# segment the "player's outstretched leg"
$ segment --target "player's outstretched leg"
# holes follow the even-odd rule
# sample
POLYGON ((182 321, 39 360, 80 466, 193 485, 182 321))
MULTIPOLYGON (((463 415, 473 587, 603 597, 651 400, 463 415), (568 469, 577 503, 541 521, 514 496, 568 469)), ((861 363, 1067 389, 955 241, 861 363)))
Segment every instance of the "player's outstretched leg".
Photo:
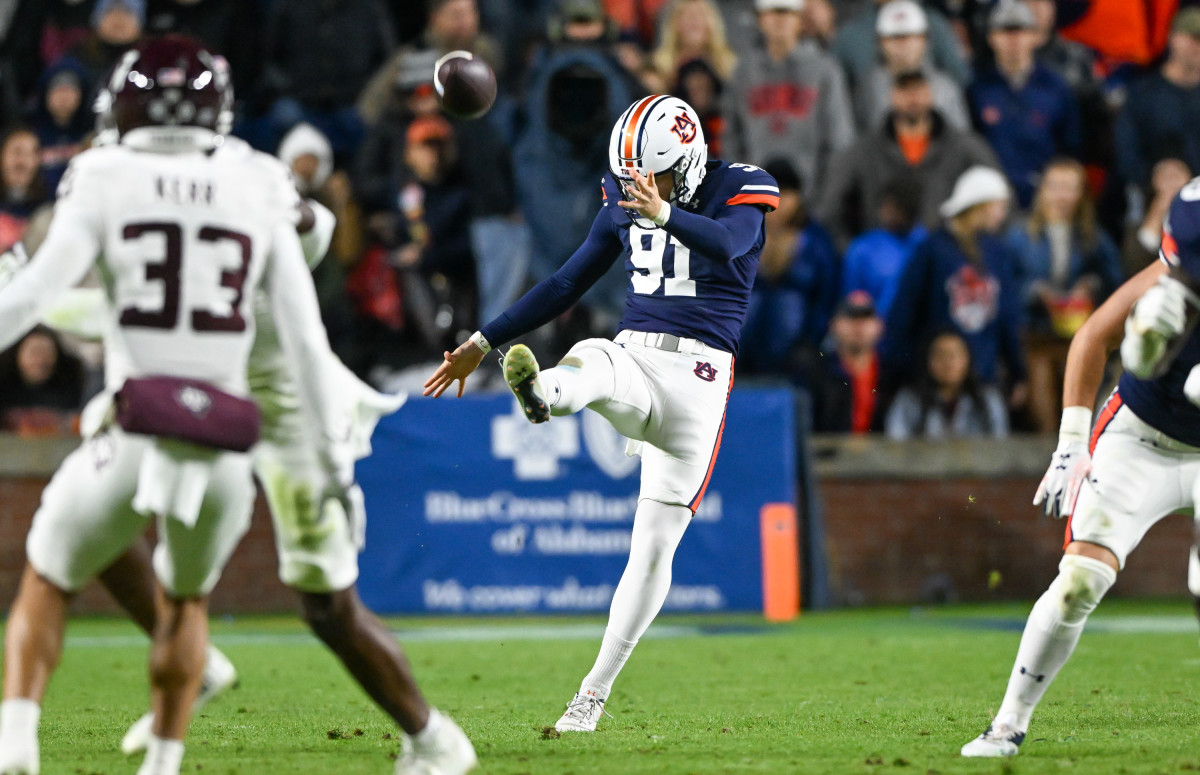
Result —
POLYGON ((964 757, 1002 757, 1016 755, 1025 737, 1034 709, 1075 648, 1088 617, 1117 578, 1116 557, 1102 549, 1098 553, 1111 558, 1111 562, 1078 554, 1066 554, 1060 563, 1059 574, 1035 604, 1026 624, 1003 702, 993 721, 979 737, 963 746, 961 753, 964 757))
POLYGON ((164 596, 150 656, 151 703, 154 718, 151 735, 145 757, 137 775, 179 775, 184 752, 184 739, 201 682, 208 636, 207 596, 178 598, 164 596))
MULTIPOLYGON (((99 575, 99 580, 117 602, 130 616, 152 639, 157 622, 156 597, 156 580, 153 571, 149 541, 141 538, 99 575)), ((221 651, 210 645, 206 648, 206 657, 200 690, 192 710, 193 715, 209 702, 236 684, 237 672, 233 665, 221 651)), ((122 738, 121 749, 127 756, 146 751, 152 735, 153 712, 147 712, 133 724, 122 738)))
POLYGON ((428 706, 417 685, 408 662, 396 639, 360 600, 355 587, 332 593, 301 593, 305 618, 315 634, 329 647, 368 694, 405 732, 402 755, 397 762, 396 773, 436 772, 457 775, 470 771, 476 764, 476 755, 468 738, 451 719, 428 706))
POLYGON ((692 517, 688 507, 644 499, 639 502, 634 521, 629 560, 614 594, 609 619, 596 662, 555 726, 558 731, 594 731, 614 682, 638 641, 662 607, 671 584, 671 569, 674 553, 692 517))
POLYGON ((61 657, 66 614, 69 598, 67 594, 40 576, 27 564, 24 570, 17 596, 9 615, 5 639, 3 702, 0 702, 0 775, 38 775, 40 768, 38 729, 40 717, 40 704, 49 681, 61 657))
POLYGON ((1193 597, 1194 608, 1199 621, 1200 619, 1200 517, 1194 522, 1195 536, 1193 545, 1190 551, 1188 571, 1188 588, 1193 597))

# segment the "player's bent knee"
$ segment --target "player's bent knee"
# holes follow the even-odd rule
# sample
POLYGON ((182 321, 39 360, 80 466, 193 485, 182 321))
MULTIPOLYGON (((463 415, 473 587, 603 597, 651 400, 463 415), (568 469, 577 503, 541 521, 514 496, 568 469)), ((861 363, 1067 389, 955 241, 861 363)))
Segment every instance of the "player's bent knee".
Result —
POLYGON ((1074 554, 1066 554, 1059 565, 1060 572, 1053 585, 1058 598, 1062 620, 1068 624, 1075 624, 1084 620, 1098 604, 1108 590, 1116 581, 1117 573, 1108 563, 1091 557, 1074 554))

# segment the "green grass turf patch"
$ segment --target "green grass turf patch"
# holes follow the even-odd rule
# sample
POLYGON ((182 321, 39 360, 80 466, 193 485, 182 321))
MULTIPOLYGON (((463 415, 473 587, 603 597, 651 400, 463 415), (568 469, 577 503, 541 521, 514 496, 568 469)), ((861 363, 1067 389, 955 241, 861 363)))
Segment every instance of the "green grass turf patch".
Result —
MULTIPOLYGON (((932 609, 886 609, 807 614, 792 624, 768 626, 755 616, 662 617, 645 638, 620 678, 599 732, 591 736, 546 734, 595 657, 603 622, 597 618, 395 619, 424 690, 434 703, 455 717, 477 744, 483 773, 654 773, 828 773, 843 775, 894 773, 1185 773, 1200 770, 1197 631, 1187 602, 1135 603, 1112 601, 1102 606, 1072 659, 1041 706, 1020 756, 1010 762, 960 759, 958 747, 982 731, 1001 699, 1028 605, 962 606, 932 609)), ((249 618, 214 622, 214 638, 240 669, 241 686, 204 710, 190 732, 184 772, 268 774, 391 773, 398 733, 294 618, 249 618)), ((48 695, 42 723, 43 774, 132 773, 139 762, 116 753, 120 736, 146 706, 145 646, 130 624, 110 619, 72 622, 65 658, 48 695)))

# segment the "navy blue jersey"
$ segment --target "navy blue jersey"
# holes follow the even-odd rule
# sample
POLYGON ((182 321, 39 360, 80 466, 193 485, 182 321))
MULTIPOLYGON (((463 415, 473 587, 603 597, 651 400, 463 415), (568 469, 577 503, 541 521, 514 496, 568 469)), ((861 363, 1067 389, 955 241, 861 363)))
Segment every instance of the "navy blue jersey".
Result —
MULTIPOLYGON (((1156 429, 1185 444, 1200 446, 1200 409, 1186 398, 1183 388, 1191 369, 1200 363, 1200 329, 1192 332, 1164 374, 1154 379, 1141 380, 1126 372, 1120 379, 1118 389, 1123 402, 1141 419, 1156 429)), ((1170 266, 1181 270, 1195 281, 1200 282, 1200 177, 1187 185, 1173 201, 1164 224, 1160 259, 1170 266)))
POLYGON ((665 333, 699 340, 722 351, 735 353, 765 235, 763 212, 777 207, 780 195, 774 178, 756 166, 709 161, 704 179, 688 207, 673 205, 668 222, 660 229, 616 204, 625 198, 610 174, 602 179, 601 208, 583 245, 555 274, 535 287, 506 312, 480 330, 494 348, 549 321, 573 304, 621 255, 630 280, 621 327, 628 330, 665 333))

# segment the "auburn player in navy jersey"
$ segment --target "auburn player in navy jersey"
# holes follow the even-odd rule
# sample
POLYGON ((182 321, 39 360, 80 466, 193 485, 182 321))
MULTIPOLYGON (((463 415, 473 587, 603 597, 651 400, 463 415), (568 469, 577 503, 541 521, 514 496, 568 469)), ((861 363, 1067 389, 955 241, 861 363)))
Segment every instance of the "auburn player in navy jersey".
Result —
MULTIPOLYGON (((1127 557, 1154 523, 1172 512, 1194 509, 1200 485, 1200 336, 1194 332, 1200 299, 1192 289, 1200 278, 1200 181, 1198 177, 1185 186, 1172 203, 1164 228, 1160 260, 1130 279, 1094 313, 1073 339, 1068 356, 1059 444, 1033 502, 1051 516, 1067 518, 1064 556, 1057 577, 1034 606, 1026 625, 1002 705, 984 734, 962 747, 963 757, 1014 756, 1025 737, 1035 707, 1076 646, 1088 616, 1114 582, 1127 557), (1100 385, 1107 356, 1119 345, 1125 372, 1093 424, 1091 405, 1100 385)), ((1187 579, 1193 595, 1200 596, 1200 563, 1193 545, 1187 579)))
POLYGON ((502 366, 509 385, 532 423, 589 408, 607 419, 642 456, 641 485, 628 564, 615 592, 599 657, 555 727, 561 731, 594 731, 615 678, 664 601, 670 585, 672 556, 704 493, 718 451, 739 336, 764 239, 764 213, 777 207, 780 193, 774 179, 756 166, 710 161, 696 112, 679 98, 654 95, 633 103, 615 124, 610 141, 610 173, 603 178, 600 210, 585 242, 562 267, 456 349, 426 383, 426 395, 440 396, 456 379, 462 384, 489 351, 562 315, 622 255, 630 281, 621 329, 613 340, 591 339, 576 344, 556 367, 542 372, 528 347, 517 344, 506 353, 502 366))

